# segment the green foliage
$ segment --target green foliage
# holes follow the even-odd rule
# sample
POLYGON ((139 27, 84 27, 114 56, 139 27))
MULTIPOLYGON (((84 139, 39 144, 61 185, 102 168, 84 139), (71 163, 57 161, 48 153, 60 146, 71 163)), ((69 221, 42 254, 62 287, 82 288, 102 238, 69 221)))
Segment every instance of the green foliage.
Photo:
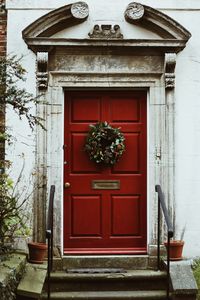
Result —
MULTIPOLYGON (((28 225, 27 227, 27 222, 29 218, 29 213, 25 210, 26 203, 30 196, 31 195, 25 196, 23 195, 23 191, 18 191, 17 188, 21 179, 22 172, 21 170, 17 183, 14 184, 13 180, 9 176, 7 173, 0 174, 0 253, 6 250, 6 244, 13 243, 14 238, 17 236, 30 235, 31 231, 28 225)), ((23 171, 24 165, 22 169, 23 171)))
POLYGON ((194 276, 198 287, 198 292, 197 299, 200 300, 200 258, 196 258, 193 262, 193 263, 192 267, 194 276))
POLYGON ((21 120, 24 116, 32 130, 36 124, 44 128, 42 123, 43 119, 32 114, 31 111, 32 107, 40 103, 39 98, 38 98, 27 92, 25 88, 21 88, 24 84, 26 74, 26 70, 21 65, 21 58, 17 58, 15 55, 11 57, 0 57, 0 173, 0 248, 0 252, 3 252, 6 247, 7 242, 12 243, 15 236, 22 235, 30 235, 30 229, 26 224, 31 222, 29 218, 31 213, 27 211, 26 207, 27 201, 32 194, 26 195, 17 188, 22 178, 22 170, 15 185, 8 174, 3 172, 4 169, 10 166, 10 162, 6 162, 4 158, 4 146, 6 140, 9 143, 13 137, 8 133, 8 129, 5 125, 4 115, 5 115, 6 108, 12 107, 21 120))
POLYGON ((27 120, 32 130, 35 125, 39 125, 43 127, 41 118, 31 114, 31 106, 39 103, 39 99, 26 91, 24 88, 19 88, 19 83, 25 81, 26 70, 22 67, 21 62, 22 58, 18 58, 15 56, 11 57, 0 57, 0 109, 3 113, 5 109, 5 105, 12 107, 14 111, 15 111, 21 120, 23 115, 27 120))

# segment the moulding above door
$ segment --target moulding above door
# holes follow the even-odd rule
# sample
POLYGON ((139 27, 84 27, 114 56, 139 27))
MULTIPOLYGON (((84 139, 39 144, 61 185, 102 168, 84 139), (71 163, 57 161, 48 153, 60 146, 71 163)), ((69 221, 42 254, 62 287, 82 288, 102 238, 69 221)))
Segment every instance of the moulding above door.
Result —
MULTIPOLYGON (((42 51, 49 51, 54 47, 60 46, 91 47, 122 47, 157 49, 162 51, 163 53, 170 52, 177 53, 183 49, 191 35, 184 27, 164 13, 150 7, 134 2, 130 3, 124 13, 126 21, 132 24, 132 26, 136 26, 147 29, 151 33, 155 33, 159 38, 152 38, 150 33, 149 38, 123 38, 123 32, 118 33, 120 26, 116 24, 117 31, 111 28, 110 33, 105 39, 105 34, 100 31, 100 34, 94 36, 91 32, 94 28, 90 28, 90 32, 88 33, 88 37, 79 39, 79 37, 71 39, 55 37, 55 34, 64 29, 81 23, 86 20, 89 14, 89 10, 88 5, 84 2, 77 2, 54 10, 38 19, 23 30, 22 35, 29 48, 35 52, 42 51)), ((96 25, 99 29, 102 24, 95 24, 96 20, 93 26, 96 25)))

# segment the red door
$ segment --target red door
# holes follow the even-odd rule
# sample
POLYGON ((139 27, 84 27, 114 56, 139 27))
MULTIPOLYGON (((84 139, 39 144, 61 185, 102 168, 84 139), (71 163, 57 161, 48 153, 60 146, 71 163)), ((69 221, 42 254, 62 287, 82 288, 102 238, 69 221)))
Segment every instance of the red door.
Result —
POLYGON ((142 253, 146 252, 146 234, 147 230, 146 199, 147 190, 146 181, 147 148, 146 127, 146 92, 142 91, 83 91, 81 92, 68 92, 65 96, 64 163, 64 179, 65 183, 64 194, 64 252, 77 254, 86 253, 142 253), (125 137, 125 143, 126 149, 119 161, 113 167, 101 166, 89 160, 88 155, 84 150, 86 136, 89 129, 89 125, 97 123, 99 121, 106 121, 114 127, 120 127, 125 137), (99 189, 94 188, 96 180, 103 180, 104 184, 107 180, 117 181, 117 190, 112 185, 106 190, 104 185, 99 189))

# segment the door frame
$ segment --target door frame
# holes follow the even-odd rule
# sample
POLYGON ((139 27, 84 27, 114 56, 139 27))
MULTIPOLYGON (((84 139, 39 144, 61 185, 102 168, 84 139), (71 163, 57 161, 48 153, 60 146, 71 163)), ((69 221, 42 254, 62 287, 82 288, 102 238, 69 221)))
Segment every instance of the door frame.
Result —
MULTIPOLYGON (((47 92, 43 94, 44 100, 47 99, 50 104, 48 108, 41 104, 38 111, 40 116, 46 116, 47 131, 45 133, 42 129, 38 128, 38 138, 48 142, 44 145, 38 144, 38 153, 40 153, 37 163, 41 165, 41 153, 48 152, 43 161, 44 165, 49 166, 46 170, 47 180, 47 187, 51 184, 55 184, 57 189, 55 204, 57 213, 55 217, 55 244, 63 254, 63 221, 63 208, 62 204, 63 194, 63 146, 64 102, 64 90, 97 89, 116 89, 125 90, 144 89, 148 91, 147 95, 147 200, 147 231, 148 253, 150 254, 155 249, 157 214, 157 203, 155 195, 155 184, 161 184, 164 190, 169 190, 169 195, 168 202, 173 212, 174 184, 174 168, 170 167, 174 164, 174 147, 172 147, 174 138, 174 116, 173 112, 174 106, 174 93, 173 89, 165 89, 165 63, 165 57, 161 54, 155 59, 159 61, 160 69, 153 73, 149 73, 151 68, 154 68, 155 62, 153 59, 149 59, 149 65, 139 73, 125 71, 121 73, 106 74, 99 70, 92 71, 87 69, 87 64, 81 72, 71 70, 67 71, 55 70, 49 73, 49 87, 47 92), (51 146, 51 151, 47 152, 48 145, 51 146), (166 144, 166 140, 171 142, 166 144)), ((132 56, 131 58, 138 61, 138 57, 132 56)), ((78 58, 82 59, 81 51, 78 58)), ((121 58, 117 56, 117 61, 121 58)))

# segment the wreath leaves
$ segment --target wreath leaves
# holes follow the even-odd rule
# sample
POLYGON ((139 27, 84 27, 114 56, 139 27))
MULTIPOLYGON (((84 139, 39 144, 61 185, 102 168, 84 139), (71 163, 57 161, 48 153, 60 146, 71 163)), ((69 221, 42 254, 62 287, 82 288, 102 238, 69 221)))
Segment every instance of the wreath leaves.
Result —
POLYGON ((90 125, 90 131, 89 131, 86 139, 85 150, 88 154, 90 159, 98 164, 114 165, 119 159, 122 155, 125 149, 125 145, 124 143, 125 139, 123 134, 120 130, 120 128, 115 128, 105 121, 106 122, 99 122, 94 125, 90 125))

